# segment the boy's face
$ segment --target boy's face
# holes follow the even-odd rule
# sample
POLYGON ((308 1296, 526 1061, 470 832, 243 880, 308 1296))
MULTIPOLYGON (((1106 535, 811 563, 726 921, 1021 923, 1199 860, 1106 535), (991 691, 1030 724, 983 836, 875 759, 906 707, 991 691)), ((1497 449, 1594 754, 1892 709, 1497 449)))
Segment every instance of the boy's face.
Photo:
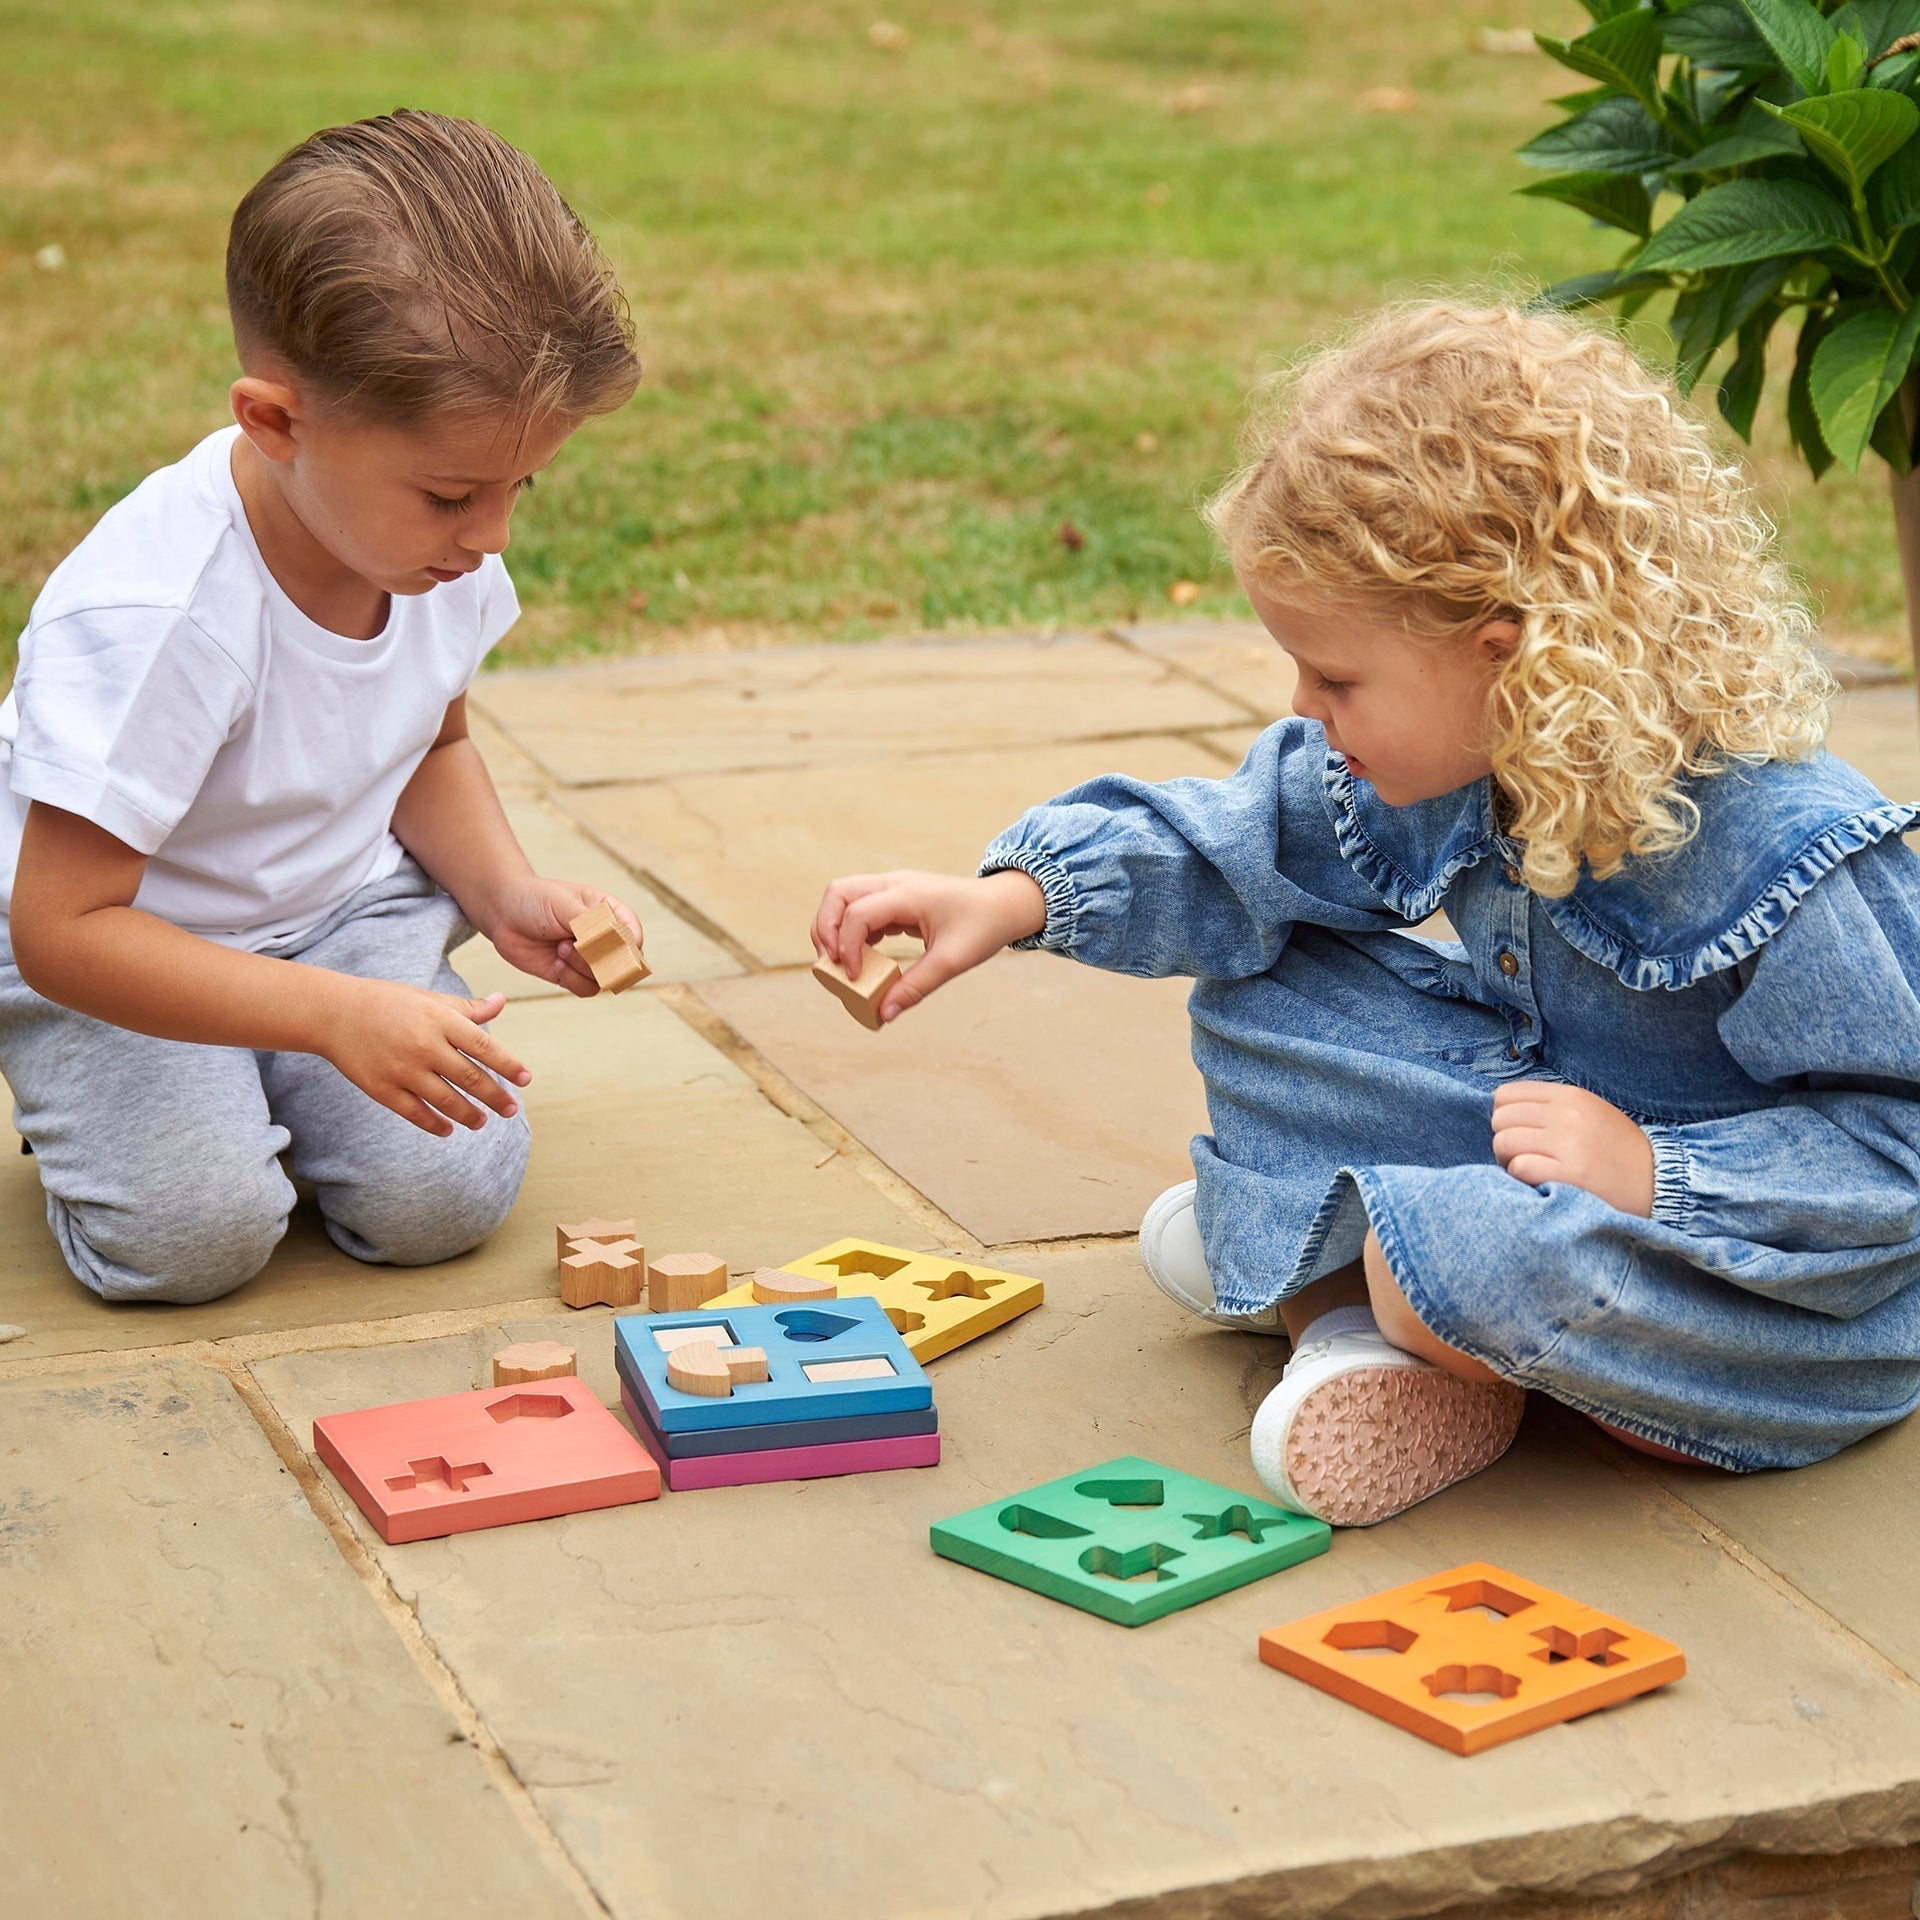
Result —
MULTIPOLYGON (((579 422, 550 416, 535 420, 518 436, 495 421, 456 416, 402 428, 306 409, 288 388, 274 388, 291 405, 256 402, 241 418, 250 440, 274 465, 282 496, 308 534, 339 565, 385 594, 420 595, 476 569, 487 555, 507 548, 513 507, 534 473, 551 462, 579 422)), ((236 412, 242 387, 266 387, 261 380, 236 383, 236 412)))
POLYGON ((1492 620, 1464 639, 1431 644, 1412 640, 1373 609, 1300 608, 1274 599, 1255 582, 1241 581, 1256 614, 1299 668, 1293 710, 1321 724, 1331 747, 1390 805, 1407 805, 1453 792, 1490 772, 1488 713, 1490 691, 1519 633, 1512 621, 1492 620))

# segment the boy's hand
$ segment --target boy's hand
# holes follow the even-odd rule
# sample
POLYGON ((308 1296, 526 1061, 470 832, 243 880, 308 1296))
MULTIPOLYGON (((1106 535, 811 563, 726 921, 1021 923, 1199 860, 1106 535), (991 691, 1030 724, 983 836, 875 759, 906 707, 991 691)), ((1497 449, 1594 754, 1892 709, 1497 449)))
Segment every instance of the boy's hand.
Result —
POLYGON ((345 991, 323 1044, 315 1048, 367 1096, 430 1134, 448 1138, 456 1125, 478 1130, 487 1119, 483 1107, 510 1118, 519 1105, 493 1075, 498 1074, 520 1087, 530 1082, 530 1072, 487 1033, 480 1023, 495 1018, 505 1006, 504 996, 495 993, 475 1000, 443 995, 401 984, 340 976, 345 991))
POLYGON ((631 910, 600 888, 528 876, 505 892, 495 903, 492 924, 482 929, 504 959, 524 973, 559 984, 578 997, 591 997, 600 991, 592 972, 576 952, 571 935, 571 920, 604 899, 637 943, 643 944, 643 927, 631 910))
POLYGON ((1528 1185, 1562 1182, 1586 1190, 1622 1212, 1651 1217, 1655 1187, 1654 1154, 1646 1133, 1621 1110, 1585 1089, 1553 1082, 1529 1080, 1499 1085, 1493 1096, 1493 1149, 1500 1166, 1528 1185))
POLYGON ((921 938, 926 949, 888 993, 880 1009, 882 1021, 892 1020, 953 977, 981 963, 1013 941, 1043 930, 1047 909, 1039 884, 1022 871, 1007 870, 979 879, 913 871, 854 876, 833 881, 826 890, 811 930, 816 952, 834 958, 852 975, 861 972, 865 947, 893 933, 911 933, 921 938))

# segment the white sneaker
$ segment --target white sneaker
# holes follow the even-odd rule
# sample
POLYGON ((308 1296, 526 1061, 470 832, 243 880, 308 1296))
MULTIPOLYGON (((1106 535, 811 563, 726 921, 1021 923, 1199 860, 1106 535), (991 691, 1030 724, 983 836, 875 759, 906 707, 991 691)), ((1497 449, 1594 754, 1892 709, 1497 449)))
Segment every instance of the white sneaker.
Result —
POLYGON ((1466 1382, 1393 1345, 1376 1330, 1335 1333, 1301 1346, 1255 1416, 1251 1431, 1252 1460, 1259 1477, 1279 1504, 1337 1526, 1367 1526, 1386 1519, 1495 1462, 1512 1444, 1524 1405, 1524 1390, 1506 1382, 1466 1382))
POLYGON ((1182 1307, 1208 1321, 1238 1330, 1285 1337, 1285 1327, 1277 1304, 1248 1314, 1219 1310, 1194 1212, 1196 1182, 1190 1180, 1167 1190, 1150 1205, 1139 1232, 1140 1260, 1156 1286, 1182 1307))

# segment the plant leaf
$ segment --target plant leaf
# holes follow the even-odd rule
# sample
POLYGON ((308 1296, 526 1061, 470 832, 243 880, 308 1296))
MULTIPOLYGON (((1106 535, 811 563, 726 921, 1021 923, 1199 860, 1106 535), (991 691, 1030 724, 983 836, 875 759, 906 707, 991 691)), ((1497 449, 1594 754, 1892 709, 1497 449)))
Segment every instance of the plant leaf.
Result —
POLYGON ((1621 13, 1634 9, 1640 5, 1640 0, 1579 0, 1583 7, 1596 22, 1604 22, 1621 13))
POLYGON ((1669 173, 1684 175, 1750 164, 1758 160, 1793 154, 1803 154, 1805 150, 1797 133, 1776 115, 1766 112, 1759 101, 1751 101, 1740 117, 1733 132, 1669 166, 1669 173))
POLYGON ((1855 87, 1866 64, 1867 49, 1861 40, 1848 33, 1837 32, 1834 44, 1829 51, 1826 63, 1826 79, 1830 92, 1843 92, 1855 87))
POLYGON ((1665 132, 1639 101, 1627 95, 1612 95, 1558 126, 1550 128, 1518 149, 1518 155, 1526 164, 1558 170, 1591 171, 1637 175, 1662 169, 1673 157, 1674 150, 1665 132))
POLYGON ((1705 286, 1699 289, 1676 332, 1676 383, 1683 394, 1690 393, 1718 348, 1747 322, 1778 289, 1794 264, 1791 259, 1769 259, 1751 266, 1727 268, 1709 277, 1705 286))
POLYGON ((1765 344, 1775 316, 1758 312, 1740 329, 1738 350, 1722 379, 1717 396, 1719 410, 1733 430, 1750 443, 1752 424, 1765 379, 1765 344))
POLYGON ((1882 305, 1846 317, 1819 343, 1810 364, 1809 395, 1824 440, 1836 458, 1851 471, 1856 471, 1881 413, 1912 364, 1920 339, 1920 302, 1901 315, 1882 305))
POLYGON ((1556 176, 1517 190, 1523 196, 1559 200, 1598 220, 1644 239, 1649 235, 1652 199, 1643 181, 1626 176, 1592 171, 1556 176))
POLYGON ((1889 238, 1920 222, 1920 141, 1914 141, 1901 148, 1876 174, 1871 191, 1870 204, 1876 230, 1885 238, 1889 238))
POLYGON ((1660 18, 1660 28, 1666 50, 1691 60, 1697 66, 1730 69, 1762 69, 1775 65, 1774 53, 1739 0, 1698 0, 1660 18))
POLYGON ((1854 191, 1863 188, 1868 177, 1920 130, 1920 109, 1906 95, 1878 89, 1861 89, 1805 100, 1783 108, 1765 108, 1798 132, 1809 152, 1854 191))
POLYGON ((1683 205, 1631 263, 1639 271, 1708 268, 1812 252, 1853 242, 1854 234, 1848 212, 1829 194, 1808 182, 1741 179, 1708 189, 1683 205))
POLYGON ((1833 464, 1833 456, 1822 437, 1809 392, 1810 369, 1818 347, 1833 327, 1833 317, 1825 312, 1809 313, 1797 339, 1795 365, 1788 385, 1787 416, 1790 435, 1817 481, 1833 464))
POLYGON ((1571 41, 1540 34, 1534 36, 1540 48, 1566 67, 1629 93, 1652 109, 1655 101, 1655 77, 1662 48, 1658 17, 1652 11, 1637 9, 1619 12, 1579 38, 1571 41))
POLYGON ((1854 35, 1865 45, 1870 56, 1880 55, 1897 38, 1920 29, 1920 0, 1848 0, 1827 17, 1837 33, 1854 35))
POLYGON ((1592 305, 1611 297, 1634 294, 1646 294, 1670 284, 1664 274, 1642 274, 1610 270, 1571 277, 1549 286, 1528 302, 1529 310, 1567 310, 1592 305))
POLYGON ((1785 68, 1807 95, 1822 95, 1827 89, 1827 58, 1838 36, 1829 21, 1807 0, 1741 0, 1752 20, 1785 68))

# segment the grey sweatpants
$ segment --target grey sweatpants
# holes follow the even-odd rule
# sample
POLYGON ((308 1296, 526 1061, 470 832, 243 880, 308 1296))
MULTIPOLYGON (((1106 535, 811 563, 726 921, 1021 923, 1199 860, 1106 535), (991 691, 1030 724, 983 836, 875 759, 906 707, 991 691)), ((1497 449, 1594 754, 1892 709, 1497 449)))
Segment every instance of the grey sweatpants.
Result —
MULTIPOLYGON (((295 1195, 286 1170, 313 1183, 329 1237, 357 1260, 405 1265, 431 1264, 469 1250, 501 1224, 517 1196, 531 1147, 525 1112, 441 1139, 424 1133, 367 1097, 322 1058, 297 1052, 257 1052, 156 1039, 96 1021, 36 995, 9 962, 0 965, 0 1069, 15 1096, 15 1124, 34 1149, 53 1233, 73 1274, 106 1299, 195 1303, 219 1297, 257 1274, 284 1233, 295 1195)), ((271 954, 304 963, 464 996, 468 991, 446 957, 471 931, 454 902, 409 861, 399 874, 358 892, 316 929, 271 954)))

